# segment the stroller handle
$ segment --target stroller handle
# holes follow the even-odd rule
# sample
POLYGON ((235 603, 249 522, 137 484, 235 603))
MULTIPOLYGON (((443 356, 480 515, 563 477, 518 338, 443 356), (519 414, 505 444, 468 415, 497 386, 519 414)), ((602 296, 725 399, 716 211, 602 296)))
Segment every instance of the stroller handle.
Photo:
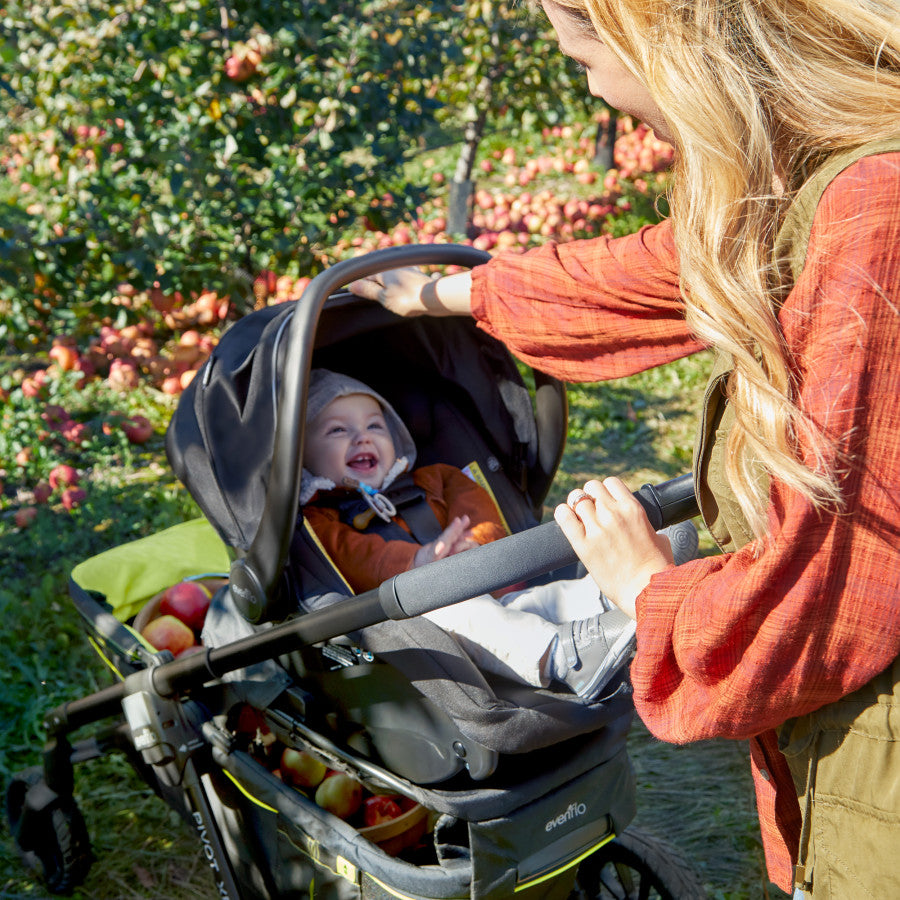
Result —
POLYGON ((237 608, 248 621, 256 624, 272 618, 284 567, 287 560, 298 511, 302 470, 304 423, 312 357, 319 316, 330 295, 352 281, 393 268, 429 265, 458 265, 470 268, 488 261, 491 254, 465 245, 409 245, 379 250, 339 262, 318 275, 308 284, 295 308, 289 331, 283 374, 280 385, 272 461, 263 514, 250 548, 232 564, 230 575, 231 589, 237 608))
MULTIPOLYGON (((351 633, 391 619, 400 620, 450 605, 520 580, 527 580, 577 562, 577 556, 555 520, 401 574, 383 583, 380 587, 286 621, 241 640, 172 661, 154 669, 154 687, 165 696, 199 684, 210 677, 219 678, 226 673, 316 643, 351 633)), ((654 486, 647 484, 634 493, 656 530, 692 517, 698 513, 691 472, 654 486)))
MULTIPOLYGON (((578 561, 577 556, 556 522, 549 522, 515 535, 395 576, 382 584, 378 592, 383 611, 391 619, 409 618, 498 588, 498 577, 506 583, 525 581, 578 561)), ((657 485, 646 484, 634 493, 655 530, 692 517, 698 513, 692 473, 688 473, 657 485)))

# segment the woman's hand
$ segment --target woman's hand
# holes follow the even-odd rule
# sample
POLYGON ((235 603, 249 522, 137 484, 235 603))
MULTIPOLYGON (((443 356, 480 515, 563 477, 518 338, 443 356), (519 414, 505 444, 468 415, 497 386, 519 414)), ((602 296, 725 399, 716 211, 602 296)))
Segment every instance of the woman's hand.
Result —
POLYGON ((406 317, 425 315, 442 316, 470 314, 470 298, 471 278, 468 272, 433 279, 417 267, 404 267, 365 277, 349 284, 349 289, 361 297, 376 301, 395 314, 406 317))
POLYGON ((555 508, 554 517, 575 551, 603 593, 628 615, 635 619, 635 600, 650 581, 652 575, 673 565, 671 546, 667 538, 655 532, 643 508, 619 478, 607 478, 602 482, 593 480, 586 483, 584 489, 570 492, 566 503, 555 508))
POLYGON ((465 515, 461 517, 455 517, 439 536, 433 541, 421 546, 417 551, 414 558, 412 569, 478 546, 477 542, 472 539, 469 532, 470 521, 469 516, 465 515))

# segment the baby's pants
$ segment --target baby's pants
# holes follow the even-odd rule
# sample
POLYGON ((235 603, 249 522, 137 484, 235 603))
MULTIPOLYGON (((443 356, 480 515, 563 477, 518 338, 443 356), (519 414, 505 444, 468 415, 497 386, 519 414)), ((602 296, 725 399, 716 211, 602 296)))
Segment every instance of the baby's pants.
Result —
POLYGON ((549 656, 555 645, 559 624, 593 616, 611 607, 588 574, 580 579, 560 581, 508 593, 499 599, 485 594, 429 613, 423 616, 451 633, 480 668, 536 687, 546 687, 549 683, 549 656))

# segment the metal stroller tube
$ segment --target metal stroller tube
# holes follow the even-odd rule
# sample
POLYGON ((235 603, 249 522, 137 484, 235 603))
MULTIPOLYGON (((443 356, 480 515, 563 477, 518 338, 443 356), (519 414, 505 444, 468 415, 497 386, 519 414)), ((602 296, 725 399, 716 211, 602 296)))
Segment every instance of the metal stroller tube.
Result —
POLYGON ((355 280, 393 268, 439 264, 473 267, 489 260, 491 254, 463 245, 409 245, 380 250, 342 261, 316 276, 307 287, 296 307, 289 330, 285 362, 280 385, 273 456, 263 515, 251 546, 244 556, 235 561, 230 572, 231 589, 237 607, 248 621, 257 624, 273 617, 282 572, 287 559, 297 514, 302 469, 304 421, 311 363, 319 316, 329 296, 336 290, 355 280))

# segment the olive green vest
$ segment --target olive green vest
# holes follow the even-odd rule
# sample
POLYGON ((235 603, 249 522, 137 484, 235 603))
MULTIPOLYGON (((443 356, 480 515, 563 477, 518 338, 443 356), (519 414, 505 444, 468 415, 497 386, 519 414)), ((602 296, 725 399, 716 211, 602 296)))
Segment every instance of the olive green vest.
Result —
MULTIPOLYGON (((732 368, 730 354, 718 351, 706 390, 694 448, 693 471, 698 503, 704 523, 720 548, 726 552, 738 549, 751 540, 753 535, 725 474, 727 438, 735 420, 733 408, 727 402, 725 390, 732 368)), ((776 238, 775 250, 776 258, 789 268, 794 283, 804 267, 813 218, 823 192, 834 178, 853 163, 866 156, 900 150, 900 138, 869 143, 855 149, 835 154, 824 163, 801 188, 786 214, 784 222, 776 238)), ((766 474, 760 470, 759 479, 766 479, 766 474)))

